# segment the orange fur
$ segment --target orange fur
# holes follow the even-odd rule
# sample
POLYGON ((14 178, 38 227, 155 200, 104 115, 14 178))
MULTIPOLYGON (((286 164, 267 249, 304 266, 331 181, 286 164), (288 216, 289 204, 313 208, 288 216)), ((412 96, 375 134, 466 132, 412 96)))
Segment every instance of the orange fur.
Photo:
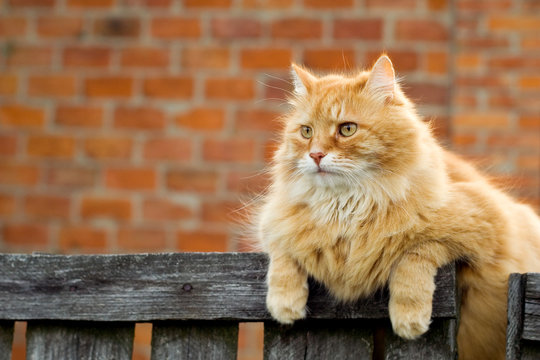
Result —
POLYGON ((529 207, 518 203, 494 187, 470 165, 442 149, 433 136, 428 125, 419 118, 412 103, 407 99, 395 81, 391 61, 383 55, 371 71, 364 71, 350 77, 331 75, 319 78, 294 65, 296 96, 291 99, 292 110, 285 119, 281 145, 275 155, 272 173, 273 181, 258 216, 258 230, 262 247, 270 256, 267 305, 274 318, 283 323, 291 323, 305 316, 308 274, 325 284, 334 296, 345 301, 365 296, 386 285, 390 288, 389 312, 394 331, 404 338, 416 338, 428 330, 436 268, 453 261, 462 260, 457 279, 463 292, 458 342, 460 359, 504 359, 507 279, 510 272, 540 271, 540 219, 529 207), (345 137, 338 133, 340 124, 351 122, 358 126, 353 136, 345 137), (309 153, 323 153, 320 170, 309 153), (302 126, 309 126, 313 132, 309 140, 301 135, 302 126))

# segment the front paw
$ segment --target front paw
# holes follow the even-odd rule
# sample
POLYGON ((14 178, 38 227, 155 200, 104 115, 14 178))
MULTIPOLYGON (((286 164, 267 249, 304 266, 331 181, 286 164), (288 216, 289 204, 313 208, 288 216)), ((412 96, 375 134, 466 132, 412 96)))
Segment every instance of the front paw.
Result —
POLYGON ((283 324, 291 324, 296 320, 305 318, 306 314, 306 306, 308 295, 308 288, 306 286, 302 288, 293 290, 289 289, 275 289, 269 288, 266 299, 267 308, 274 319, 283 324))
POLYGON ((389 304, 389 312, 390 318, 394 332, 401 337, 410 340, 415 339, 424 334, 429 328, 432 308, 431 304, 420 304, 412 299, 397 299, 395 300, 391 298, 389 304))

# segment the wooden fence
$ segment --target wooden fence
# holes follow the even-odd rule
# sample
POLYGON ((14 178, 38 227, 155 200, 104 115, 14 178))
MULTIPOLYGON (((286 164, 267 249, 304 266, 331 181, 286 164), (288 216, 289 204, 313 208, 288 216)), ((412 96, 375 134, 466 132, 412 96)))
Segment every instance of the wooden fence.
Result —
POLYGON ((236 359, 239 322, 264 322, 264 358, 272 359, 455 359, 458 303, 454 265, 440 269, 436 279, 437 287, 433 303, 433 321, 429 332, 417 341, 404 341, 391 332, 387 308, 388 296, 386 291, 352 304, 343 304, 335 301, 320 284, 310 283, 309 317, 291 326, 280 326, 272 320, 265 307, 267 257, 259 253, 178 253, 174 254, 106 255, 0 255, 0 360, 10 360, 14 321, 27 321, 27 359, 84 359, 131 359, 135 322, 153 322, 151 359, 236 359))

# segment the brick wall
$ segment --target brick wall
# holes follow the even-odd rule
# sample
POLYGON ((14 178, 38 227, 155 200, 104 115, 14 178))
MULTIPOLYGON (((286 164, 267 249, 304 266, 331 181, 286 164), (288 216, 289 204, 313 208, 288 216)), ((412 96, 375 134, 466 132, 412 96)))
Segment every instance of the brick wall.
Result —
MULTIPOLYGON (((418 102, 421 114, 434 122, 441 141, 487 168, 503 186, 511 188, 514 194, 540 207, 540 9, 534 0, 230 0, 0 0, 0 251, 49 251, 66 253, 164 251, 232 251, 249 249, 241 240, 242 229, 233 222, 242 216, 241 201, 268 185, 263 169, 272 153, 277 125, 273 119, 285 110, 284 98, 290 89, 288 70, 291 59, 323 72, 370 65, 383 49, 391 55, 408 95, 418 102)), ((241 326, 241 359, 257 358, 261 326, 247 324, 241 326)), ((144 358, 149 331, 148 326, 138 327, 137 356, 144 358)))

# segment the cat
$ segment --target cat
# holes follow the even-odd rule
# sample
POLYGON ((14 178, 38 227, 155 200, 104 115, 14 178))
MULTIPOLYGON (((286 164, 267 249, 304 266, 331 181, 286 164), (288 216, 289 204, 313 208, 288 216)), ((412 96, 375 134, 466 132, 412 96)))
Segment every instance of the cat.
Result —
POLYGON ((270 260, 267 278, 267 309, 278 322, 288 324, 305 317, 309 275, 323 283, 332 295, 341 300, 348 301, 367 296, 387 285, 390 293, 389 314, 394 332, 405 339, 415 339, 427 331, 430 323, 435 274, 438 268, 459 259, 458 284, 462 292, 461 316, 458 334, 459 359, 504 359, 505 345, 507 280, 510 273, 540 271, 540 220, 531 207, 519 203, 497 189, 473 166, 441 147, 434 137, 429 124, 421 120, 412 102, 405 96, 396 79, 392 61, 383 54, 369 71, 362 71, 352 76, 332 75, 318 77, 305 68, 292 64, 294 91, 290 101, 293 109, 285 116, 281 143, 274 156, 271 173, 272 181, 257 216, 257 235, 270 260))

